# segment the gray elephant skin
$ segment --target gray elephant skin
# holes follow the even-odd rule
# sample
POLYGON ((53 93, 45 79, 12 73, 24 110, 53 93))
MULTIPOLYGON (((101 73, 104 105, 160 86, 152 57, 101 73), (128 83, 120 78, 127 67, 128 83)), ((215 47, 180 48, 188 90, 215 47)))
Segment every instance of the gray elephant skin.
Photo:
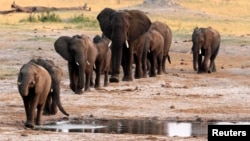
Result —
POLYGON ((121 10, 117 11, 110 8, 105 8, 97 15, 97 19, 99 23, 101 29, 104 35, 109 38, 112 42, 112 46, 111 51, 112 52, 111 59, 111 73, 110 82, 119 82, 120 66, 122 66, 124 75, 122 80, 125 81, 133 81, 132 74, 133 54, 133 49, 130 45, 132 41, 138 38, 146 32, 147 32, 151 24, 151 22, 147 15, 143 12, 139 10, 121 10))
POLYGON ((211 27, 203 28, 198 28, 198 27, 194 29, 192 36, 192 40, 193 46, 192 44, 193 60, 193 69, 199 73, 207 73, 216 72, 216 68, 215 61, 217 55, 219 51, 220 45, 220 33, 216 30, 211 27), (210 59, 210 64, 208 64, 209 62, 210 59), (198 70, 197 67, 197 63, 198 65, 198 70), (203 57, 204 55, 204 59, 203 57))
POLYGON ((163 36, 164 40, 163 54, 162 65, 162 69, 164 73, 167 73, 166 68, 166 59, 168 59, 168 61, 171 65, 171 61, 170 57, 169 52, 172 42, 172 32, 170 28, 167 24, 164 23, 159 21, 154 21, 156 22, 153 22, 150 28, 151 29, 153 29, 157 31, 163 36))
POLYGON ((41 66, 47 70, 48 71, 50 75, 52 80, 51 89, 47 98, 45 106, 43 110, 43 114, 46 115, 55 115, 57 112, 57 106, 59 109, 64 115, 69 116, 69 115, 64 109, 62 106, 60 98, 60 86, 63 75, 63 71, 59 66, 55 65, 55 63, 51 60, 45 59, 38 57, 40 58, 33 59, 29 61, 41 66))
POLYGON ((106 37, 105 36, 101 37, 100 35, 96 35, 93 39, 93 41, 98 51, 97 57, 95 63, 95 68, 94 68, 96 75, 94 87, 97 88, 101 87, 100 86, 100 78, 101 74, 104 74, 104 86, 108 86, 108 78, 110 69, 111 55, 111 50, 109 46, 110 40, 106 37))
POLYGON ((74 35, 73 37, 67 36, 62 36, 57 39, 54 44, 54 47, 57 53, 61 55, 61 57, 68 61, 68 69, 70 81, 70 87, 75 94, 83 94, 83 90, 82 92, 83 86, 85 91, 89 91, 90 89, 90 82, 92 77, 93 69, 96 58, 98 52, 92 40, 87 35, 83 34, 81 35, 74 35))
POLYGON ((147 53, 148 51, 147 57, 150 63, 149 70, 149 76, 152 77, 156 77, 156 69, 158 75, 162 74, 163 53, 164 53, 164 39, 162 35, 156 30, 154 29, 150 29, 147 33, 146 43, 147 53))
POLYGON ((34 128, 34 121, 36 126, 41 124, 41 117, 42 111, 46 102, 47 97, 51 88, 51 79, 50 75, 47 70, 46 70, 42 67, 34 63, 30 62, 28 62, 22 66, 19 72, 18 77, 17 84, 18 90, 23 100, 24 105, 26 114, 26 121, 24 125, 29 128, 34 128), (37 109, 37 114, 36 112, 37 109))

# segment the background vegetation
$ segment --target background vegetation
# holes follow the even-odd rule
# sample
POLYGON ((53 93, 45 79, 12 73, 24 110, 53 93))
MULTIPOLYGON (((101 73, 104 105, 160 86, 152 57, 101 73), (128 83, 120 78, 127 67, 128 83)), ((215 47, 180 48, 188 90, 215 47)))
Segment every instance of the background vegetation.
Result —
MULTIPOLYGON (((229 35, 249 35, 250 33, 249 28, 250 30, 250 4, 248 0, 179 0, 171 0, 182 6, 190 9, 193 11, 199 12, 201 14, 179 14, 178 11, 169 13, 161 13, 149 14, 152 21, 157 20, 163 21, 169 25, 173 31, 177 33, 190 34, 195 26, 201 27, 212 26, 217 29, 224 34, 229 35)), ((86 3, 91 7, 91 11, 72 11, 54 12, 49 14, 53 16, 48 19, 53 19, 56 21, 49 21, 48 23, 41 20, 48 16, 46 13, 36 13, 31 15, 27 13, 15 13, 4 15, 0 15, 0 22, 1 28, 13 28, 11 27, 20 28, 32 28, 41 26, 45 26, 47 23, 50 26, 63 29, 76 29, 95 30, 99 30, 99 26, 96 20, 96 16, 104 7, 121 8, 142 4, 144 0, 75 0, 19 0, 15 2, 22 6, 34 6, 67 7, 80 6, 86 3)), ((9 10, 12 2, 8 0, 0 1, 0 10, 9 10)))

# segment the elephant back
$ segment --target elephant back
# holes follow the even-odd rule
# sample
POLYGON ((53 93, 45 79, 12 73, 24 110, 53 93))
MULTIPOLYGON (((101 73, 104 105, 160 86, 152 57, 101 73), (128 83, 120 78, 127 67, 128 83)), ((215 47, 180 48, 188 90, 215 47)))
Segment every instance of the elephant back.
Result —
POLYGON ((73 37, 66 36, 62 36, 60 37, 55 41, 54 46, 55 49, 58 54, 63 58, 68 61, 73 61, 73 59, 69 51, 69 48, 70 42, 72 38, 73 37))

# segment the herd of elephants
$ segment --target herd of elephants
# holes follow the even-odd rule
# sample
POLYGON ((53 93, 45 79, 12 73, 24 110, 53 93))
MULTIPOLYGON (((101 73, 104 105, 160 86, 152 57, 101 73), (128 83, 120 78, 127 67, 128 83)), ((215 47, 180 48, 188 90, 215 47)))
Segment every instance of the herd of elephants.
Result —
MULTIPOLYGON (((76 94, 83 94, 82 88, 87 92, 92 85, 96 88, 100 87, 100 75, 104 73, 104 87, 109 83, 119 82, 120 66, 122 66, 123 77, 122 81, 133 81, 132 65, 135 64, 135 68, 134 79, 149 77, 154 77, 159 74, 166 72, 165 66, 167 58, 170 64, 171 62, 169 52, 172 40, 172 32, 168 25, 159 21, 152 22, 146 14, 139 10, 116 10, 109 8, 105 8, 96 16, 102 32, 102 36, 97 35, 92 40, 88 35, 60 36, 54 43, 55 51, 64 59, 68 62, 68 70, 70 82, 70 89, 76 94), (95 72, 95 82, 93 82, 93 72, 95 72)), ((62 106, 60 99, 60 84, 63 73, 62 69, 51 60, 39 58, 35 58, 22 66, 19 73, 17 82, 18 90, 23 100, 26 114, 26 118, 25 127, 30 128, 41 124, 41 115, 55 115, 57 112, 57 108, 65 115, 69 115, 62 106)), ((214 62, 219 50, 220 44, 220 34, 210 26, 205 28, 195 28, 192 35, 193 69, 199 73, 209 73, 217 71, 214 62)))

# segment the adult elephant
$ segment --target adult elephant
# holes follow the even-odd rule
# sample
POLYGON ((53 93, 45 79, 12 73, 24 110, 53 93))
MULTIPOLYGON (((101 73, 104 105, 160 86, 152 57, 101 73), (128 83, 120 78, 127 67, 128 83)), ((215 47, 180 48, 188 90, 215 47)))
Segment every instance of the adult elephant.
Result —
POLYGON ((208 73, 215 72, 216 72, 215 59, 218 53, 220 46, 220 33, 216 30, 211 27, 204 28, 200 28, 196 27, 193 32, 192 37, 193 47, 192 45, 193 59, 193 69, 199 73, 208 72, 208 73), (208 66, 209 61, 210 59, 210 63, 208 66), (197 68, 197 63, 198 65, 198 71, 197 68), (201 57, 204 56, 204 59, 201 57))
POLYGON ((110 69, 111 55, 111 51, 109 47, 110 40, 106 37, 102 37, 98 35, 96 35, 93 39, 93 41, 98 51, 98 54, 95 63, 95 71, 96 75, 94 88, 99 88, 100 86, 100 77, 103 72, 104 74, 104 86, 108 86, 108 76, 110 69))
POLYGON ((168 61, 171 65, 171 61, 170 57, 169 52, 171 46, 172 40, 172 32, 170 28, 167 24, 164 23, 159 21, 154 21, 156 22, 153 22, 150 28, 151 29, 153 29, 157 31, 163 36, 164 40, 163 54, 162 65, 162 69, 164 73, 168 73, 166 71, 166 59, 168 59, 168 61))
POLYGON ((70 87, 75 94, 80 94, 84 93, 82 92, 83 86, 85 91, 91 90, 90 89, 90 81, 92 76, 93 70, 94 65, 98 51, 93 42, 88 36, 83 34, 84 35, 76 35, 72 37, 66 36, 62 36, 57 39, 54 44, 55 49, 57 53, 61 55, 64 59, 68 61, 68 67, 70 82, 70 87))
POLYGON ((28 62, 22 66, 19 72, 17 82, 18 90, 23 100, 24 105, 26 114, 26 121, 24 125, 29 128, 34 128, 34 120, 36 125, 40 125, 41 123, 41 115, 48 95, 51 88, 51 77, 47 70, 46 70, 42 67, 32 62, 28 62), (36 112, 37 109, 37 114, 36 112))
POLYGON ((121 10, 117 11, 110 8, 105 8, 98 14, 97 19, 99 22, 100 27, 104 35, 108 37, 112 42, 112 46, 111 51, 112 52, 111 59, 111 73, 110 82, 119 82, 120 65, 121 66, 122 64, 124 74, 123 79, 123 81, 131 81, 133 80, 132 75, 133 53, 133 48, 132 46, 130 47, 131 42, 147 32, 151 24, 151 23, 150 19, 146 16, 144 12, 137 10, 121 10))
POLYGON ((50 75, 52 80, 51 89, 47 98, 45 106, 43 110, 43 114, 46 115, 55 115, 57 112, 57 106, 59 109, 64 115, 69 116, 69 115, 64 109, 62 106, 60 98, 60 85, 63 75, 63 71, 59 66, 55 65, 53 61, 51 60, 39 58, 37 58, 35 59, 30 60, 30 62, 34 62, 35 63, 38 65, 42 66, 44 68, 48 71, 50 75))

